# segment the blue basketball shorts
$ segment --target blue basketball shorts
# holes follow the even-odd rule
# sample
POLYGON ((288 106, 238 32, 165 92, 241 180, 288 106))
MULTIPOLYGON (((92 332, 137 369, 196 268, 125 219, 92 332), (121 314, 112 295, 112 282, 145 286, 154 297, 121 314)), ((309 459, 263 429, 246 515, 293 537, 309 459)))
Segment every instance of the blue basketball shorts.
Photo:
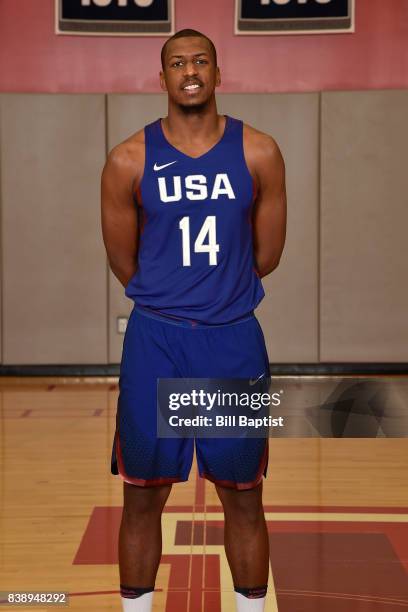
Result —
POLYGON ((127 483, 142 486, 152 486, 187 481, 191 469, 195 442, 199 475, 219 485, 240 490, 250 489, 258 485, 267 472, 269 444, 268 438, 157 438, 157 378, 257 378, 262 375, 269 377, 269 361, 261 326, 253 313, 227 324, 209 325, 162 315, 135 305, 129 318, 124 340, 120 370, 119 393, 111 461, 111 473, 119 476, 127 483))

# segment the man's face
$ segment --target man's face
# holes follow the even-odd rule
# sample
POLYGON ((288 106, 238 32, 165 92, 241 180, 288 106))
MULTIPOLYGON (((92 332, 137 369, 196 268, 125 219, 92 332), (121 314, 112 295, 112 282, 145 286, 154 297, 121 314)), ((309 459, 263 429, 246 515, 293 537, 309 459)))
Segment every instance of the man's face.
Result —
POLYGON ((215 88, 220 84, 220 72, 214 61, 210 46, 206 39, 199 37, 186 37, 171 41, 167 46, 164 61, 164 69, 160 73, 160 84, 163 90, 168 92, 169 98, 179 106, 192 107, 205 104, 212 96, 215 88))

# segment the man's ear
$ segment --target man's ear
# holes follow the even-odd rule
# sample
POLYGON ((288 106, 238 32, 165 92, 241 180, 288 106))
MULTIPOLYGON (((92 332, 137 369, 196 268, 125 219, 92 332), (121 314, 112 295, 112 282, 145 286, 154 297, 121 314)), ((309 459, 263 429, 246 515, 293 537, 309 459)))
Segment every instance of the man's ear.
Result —
POLYGON ((163 91, 167 91, 167 88, 164 75, 164 72, 161 70, 159 74, 160 84, 160 86, 163 91))
POLYGON ((221 82, 221 75, 219 67, 217 65, 216 72, 216 87, 220 86, 221 82))

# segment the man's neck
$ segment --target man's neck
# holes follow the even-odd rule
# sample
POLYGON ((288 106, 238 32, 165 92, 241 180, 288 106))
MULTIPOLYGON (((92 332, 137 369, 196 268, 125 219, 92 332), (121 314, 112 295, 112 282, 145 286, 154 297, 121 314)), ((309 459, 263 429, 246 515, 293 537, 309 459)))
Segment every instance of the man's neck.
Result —
POLYGON ((170 138, 172 142, 186 143, 186 144, 204 140, 211 140, 215 139, 221 135, 223 128, 223 122, 222 117, 218 115, 215 99, 213 103, 209 104, 204 107, 195 107, 190 109, 186 109, 178 107, 169 106, 168 115, 163 121, 163 127, 170 138))

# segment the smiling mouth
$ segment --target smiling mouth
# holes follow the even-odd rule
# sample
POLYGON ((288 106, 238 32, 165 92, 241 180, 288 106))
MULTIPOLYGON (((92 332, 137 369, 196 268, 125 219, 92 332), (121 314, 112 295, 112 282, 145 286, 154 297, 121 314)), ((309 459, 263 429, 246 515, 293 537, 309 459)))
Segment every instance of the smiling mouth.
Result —
POLYGON ((191 92, 198 91, 202 86, 198 84, 190 84, 183 87, 183 91, 191 92))

